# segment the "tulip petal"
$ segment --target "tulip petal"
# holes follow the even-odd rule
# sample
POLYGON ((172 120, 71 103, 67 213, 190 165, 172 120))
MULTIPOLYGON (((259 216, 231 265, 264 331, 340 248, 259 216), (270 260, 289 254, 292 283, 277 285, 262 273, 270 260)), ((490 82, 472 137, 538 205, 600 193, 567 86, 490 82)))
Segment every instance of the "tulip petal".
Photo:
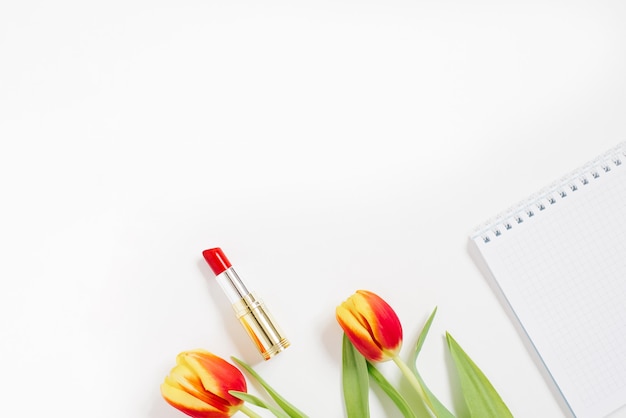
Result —
POLYGON ((243 402, 239 399, 234 397, 227 392, 231 390, 246 392, 247 388, 245 379, 242 373, 234 366, 223 359, 209 352, 202 350, 196 350, 181 354, 180 363, 185 365, 190 368, 195 375, 200 379, 201 383, 205 390, 223 399, 224 403, 234 406, 240 406, 243 402))
POLYGON ((243 407, 243 401, 229 394, 228 390, 233 390, 245 392, 247 388, 245 378, 239 369, 225 360, 205 350, 197 349, 179 353, 176 359, 176 366, 172 368, 161 386, 161 392, 163 397, 168 403, 190 416, 197 418, 225 418, 231 416, 243 407))
POLYGON ((337 320, 352 343, 367 359, 378 362, 390 360, 398 354, 402 345, 402 328, 398 317, 391 307, 381 298, 372 292, 364 290, 359 290, 336 308, 336 314, 337 320))
POLYGON ((382 348, 386 352, 396 354, 401 347, 402 341, 402 329, 401 324, 397 315, 390 305, 375 293, 364 290, 358 290, 353 300, 356 309, 362 314, 364 318, 370 326, 375 340, 382 348))
POLYGON ((354 311, 348 308, 348 303, 346 302, 336 307, 336 318, 348 338, 361 354, 372 361, 380 361, 384 359, 383 354, 381 349, 372 338, 369 332, 369 328, 360 321, 361 317, 357 312, 355 317, 354 311))
POLYGON ((230 417, 230 413, 218 410, 211 405, 204 402, 183 390, 164 383, 161 386, 161 393, 164 399, 171 405, 182 412, 194 418, 225 418, 230 417))
POLYGON ((211 392, 204 390, 202 383, 196 374, 187 366, 185 362, 182 362, 175 366, 170 373, 165 379, 165 383, 171 386, 182 390, 204 402, 214 406, 215 409, 225 412, 229 411, 232 406, 227 400, 211 392))

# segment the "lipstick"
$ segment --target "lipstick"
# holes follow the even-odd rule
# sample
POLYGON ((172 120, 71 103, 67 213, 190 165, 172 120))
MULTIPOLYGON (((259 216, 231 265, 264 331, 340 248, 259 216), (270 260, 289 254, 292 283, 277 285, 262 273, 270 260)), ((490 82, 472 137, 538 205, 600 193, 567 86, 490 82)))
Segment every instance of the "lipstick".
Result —
POLYGON ((217 281, 231 303, 237 317, 264 359, 268 360, 288 347, 290 344, 261 299, 257 297, 256 293, 249 291, 230 263, 220 247, 204 250, 203 256, 215 275, 217 281))

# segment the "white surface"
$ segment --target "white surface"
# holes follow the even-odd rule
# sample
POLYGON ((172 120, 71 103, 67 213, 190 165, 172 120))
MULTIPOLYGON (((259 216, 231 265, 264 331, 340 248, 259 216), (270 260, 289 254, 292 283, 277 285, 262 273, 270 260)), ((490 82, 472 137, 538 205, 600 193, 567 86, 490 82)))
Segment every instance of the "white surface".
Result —
MULTIPOLYGON (((395 308, 405 326, 406 356, 419 328, 435 305, 440 308, 418 365, 431 388, 452 408, 451 371, 442 335, 448 329, 493 382, 516 417, 561 417, 563 412, 499 302, 466 251, 467 236, 473 227, 624 139, 626 102, 626 6, 619 1, 537 2, 384 1, 295 3, 291 2, 12 2, 0 2, 0 310, 0 416, 137 417, 172 418, 183 416, 160 399, 159 386, 179 351, 202 346, 224 357, 235 355, 248 361, 287 398, 314 417, 343 417, 340 383, 340 330, 334 319, 334 307, 359 287, 378 292, 395 308), (260 363, 201 257, 202 249, 220 245, 246 281, 262 295, 292 341, 293 346, 271 362, 260 363)), ((373 417, 394 416, 393 406, 381 405, 373 393, 373 417)), ((392 381, 400 381, 392 363, 381 368, 392 381)))

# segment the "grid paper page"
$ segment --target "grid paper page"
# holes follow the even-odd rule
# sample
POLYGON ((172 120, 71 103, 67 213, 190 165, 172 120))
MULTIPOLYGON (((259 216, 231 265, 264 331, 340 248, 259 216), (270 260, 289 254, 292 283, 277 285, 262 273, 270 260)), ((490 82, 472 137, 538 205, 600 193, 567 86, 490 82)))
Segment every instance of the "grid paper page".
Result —
POLYGON ((504 296, 575 416, 582 418, 602 418, 626 403, 626 148, 623 144, 504 214, 476 232, 472 238, 504 296))

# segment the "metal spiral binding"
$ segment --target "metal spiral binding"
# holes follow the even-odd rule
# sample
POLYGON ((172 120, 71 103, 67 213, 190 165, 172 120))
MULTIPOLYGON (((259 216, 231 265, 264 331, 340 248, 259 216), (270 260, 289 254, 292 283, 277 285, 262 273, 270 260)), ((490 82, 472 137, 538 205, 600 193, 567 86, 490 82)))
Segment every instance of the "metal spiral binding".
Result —
POLYGON ((533 217, 538 216, 544 211, 549 210, 550 207, 567 198, 569 194, 576 193, 592 184, 622 165, 626 158, 626 141, 617 146, 553 183, 536 194, 512 207, 476 228, 471 235, 471 239, 475 240, 479 238, 486 244, 500 237, 508 231, 522 225, 533 217))

